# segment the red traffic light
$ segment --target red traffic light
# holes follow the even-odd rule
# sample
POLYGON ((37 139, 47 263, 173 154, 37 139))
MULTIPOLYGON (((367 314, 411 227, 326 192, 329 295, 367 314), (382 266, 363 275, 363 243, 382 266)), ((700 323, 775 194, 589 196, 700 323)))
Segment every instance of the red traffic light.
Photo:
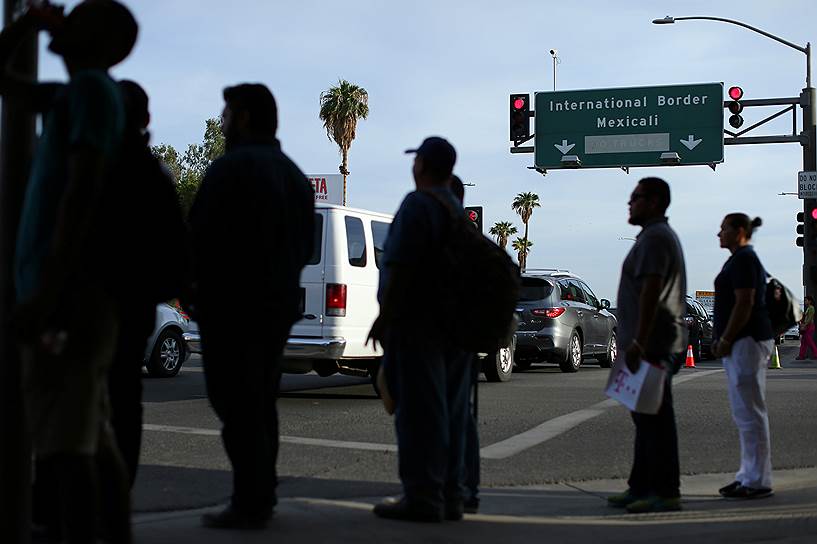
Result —
POLYGON ((521 109, 525 107, 525 100, 522 98, 516 98, 513 103, 513 107, 517 110, 521 109))
POLYGON ((817 208, 813 208, 810 213, 811 217, 815 220, 817 220, 817 208))
MULTIPOLYGON (((469 210, 467 213, 468 217, 469 220, 474 222, 478 221, 479 217, 478 213, 477 212, 473 210, 469 210)), ((817 212, 817 209, 815 209, 815 212, 817 212)))
POLYGON ((743 89, 737 86, 729 87, 728 94, 731 99, 736 101, 742 98, 743 94, 743 89))

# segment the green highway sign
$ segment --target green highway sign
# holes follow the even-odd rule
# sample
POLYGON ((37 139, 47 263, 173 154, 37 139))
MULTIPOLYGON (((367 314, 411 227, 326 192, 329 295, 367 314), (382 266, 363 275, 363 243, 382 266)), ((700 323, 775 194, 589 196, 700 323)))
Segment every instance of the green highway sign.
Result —
POLYGON ((544 92, 535 92, 534 129, 534 165, 540 169, 656 166, 668 164, 697 165, 723 162, 723 83, 544 92))

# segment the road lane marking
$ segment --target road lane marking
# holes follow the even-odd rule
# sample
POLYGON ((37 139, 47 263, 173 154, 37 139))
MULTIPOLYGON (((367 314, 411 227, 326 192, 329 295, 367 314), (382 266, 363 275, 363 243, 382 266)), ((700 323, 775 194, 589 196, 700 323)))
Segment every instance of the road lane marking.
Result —
MULTIPOLYGON (((487 459, 503 459, 514 455, 543 443, 564 433, 593 418, 603 414, 618 403, 610 398, 592 406, 551 419, 529 430, 480 449, 480 457, 487 459)), ((299 437, 282 435, 279 442, 300 445, 393 453, 397 451, 397 445, 387 444, 299 437)), ((143 424, 144 431, 164 432, 205 436, 221 436, 221 431, 217 429, 148 424, 143 424)), ((679 385, 687 381, 723 371, 721 368, 715 370, 699 371, 672 379, 675 385, 679 385)))
MULTIPOLYGON (((549 420, 529 430, 480 449, 480 457, 487 459, 504 459, 541 444, 566 432, 591 419, 603 414, 613 407, 620 404, 611 398, 584 409, 578 410, 549 420)), ((723 371, 721 368, 716 370, 700 371, 672 379, 675 386, 691 380, 723 371)))
MULTIPOLYGON (((383 452, 397 452, 397 446, 390 444, 369 443, 365 442, 345 441, 288 436, 284 435, 279 437, 280 442, 293 444, 324 447, 383 452)), ((178 426, 143 424, 143 430, 148 431, 165 432, 203 436, 221 436, 221 431, 217 429, 212 429, 178 426)))

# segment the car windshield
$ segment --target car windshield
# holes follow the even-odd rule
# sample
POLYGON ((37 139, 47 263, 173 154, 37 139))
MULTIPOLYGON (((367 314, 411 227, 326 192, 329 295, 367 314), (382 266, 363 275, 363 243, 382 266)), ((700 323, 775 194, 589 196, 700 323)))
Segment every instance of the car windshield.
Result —
POLYGON ((542 300, 550 296, 553 289, 553 285, 541 278, 522 277, 519 300, 522 301, 531 301, 542 300))

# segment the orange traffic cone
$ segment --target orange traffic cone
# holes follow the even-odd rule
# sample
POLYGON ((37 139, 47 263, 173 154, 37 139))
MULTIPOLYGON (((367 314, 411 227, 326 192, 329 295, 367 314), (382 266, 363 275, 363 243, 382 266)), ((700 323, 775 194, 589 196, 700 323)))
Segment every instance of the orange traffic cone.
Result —
POLYGON ((687 368, 696 368, 694 358, 692 345, 690 344, 688 347, 686 359, 684 367, 687 368))

